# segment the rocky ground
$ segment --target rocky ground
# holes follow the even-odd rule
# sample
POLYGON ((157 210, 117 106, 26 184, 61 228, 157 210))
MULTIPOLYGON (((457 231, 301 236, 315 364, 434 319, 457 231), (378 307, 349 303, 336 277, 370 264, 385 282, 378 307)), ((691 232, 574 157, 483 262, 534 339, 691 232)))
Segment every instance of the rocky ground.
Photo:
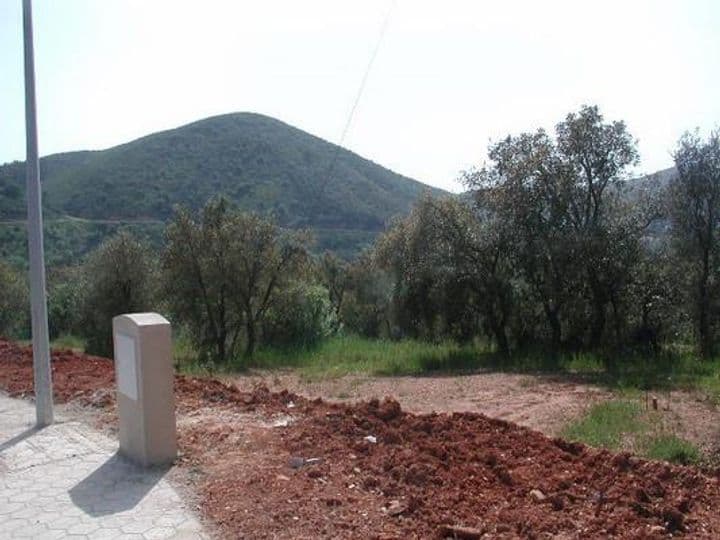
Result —
MULTIPOLYGON (((271 391, 265 386, 245 388, 215 380, 176 376, 176 393, 181 457, 177 460, 207 519, 227 538, 586 538, 590 537, 645 538, 683 535, 694 538, 720 538, 720 489, 715 472, 642 460, 626 454, 615 454, 551 438, 523 426, 473 412, 419 414, 404 411, 395 399, 372 399, 352 404, 309 399, 288 391, 271 391)), ((52 355, 56 400, 76 402, 108 426, 114 423, 114 379, 112 361, 60 350, 52 355)), ((0 340, 0 388, 15 396, 31 396, 32 370, 30 350, 0 340)))

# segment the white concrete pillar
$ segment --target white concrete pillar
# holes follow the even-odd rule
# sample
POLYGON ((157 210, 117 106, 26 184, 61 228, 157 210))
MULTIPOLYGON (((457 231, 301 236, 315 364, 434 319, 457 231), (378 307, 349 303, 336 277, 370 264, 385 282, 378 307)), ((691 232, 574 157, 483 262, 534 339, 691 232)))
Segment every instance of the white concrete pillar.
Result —
POLYGON ((119 427, 120 453, 143 466, 167 464, 173 461, 177 454, 177 442, 174 397, 174 375, 172 359, 171 326, 165 318, 155 313, 137 313, 117 316, 113 320, 114 353, 119 427))

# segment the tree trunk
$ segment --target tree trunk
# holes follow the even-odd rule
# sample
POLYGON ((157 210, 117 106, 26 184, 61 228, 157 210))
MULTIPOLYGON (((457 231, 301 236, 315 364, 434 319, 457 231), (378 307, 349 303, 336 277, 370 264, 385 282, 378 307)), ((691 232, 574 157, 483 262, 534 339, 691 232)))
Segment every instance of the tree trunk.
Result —
POLYGON ((593 301, 593 313, 590 340, 590 345, 592 348, 596 348, 600 346, 606 323, 606 314, 605 303, 596 297, 593 301))
POLYGON ((698 325, 698 329, 700 345, 700 354, 705 359, 711 358, 713 351, 713 346, 710 325, 710 302, 708 288, 709 275, 710 271, 709 264, 709 250, 706 249, 703 254, 703 267, 699 285, 698 325))
POLYGON ((560 350, 562 338, 562 328, 557 309, 545 304, 544 308, 551 331, 551 348, 554 353, 560 350))
POLYGON ((623 333, 623 322, 621 319, 620 309, 619 306, 619 301, 614 293, 611 297, 611 304, 613 312, 613 325, 615 334, 615 338, 616 344, 620 344, 622 341, 621 337, 623 333))
POLYGON ((595 348, 600 347, 606 324, 606 315, 607 295, 598 278, 595 268, 589 266, 587 270, 588 284, 590 289, 592 306, 592 315, 590 337, 590 342, 589 344, 591 348, 595 348))
POLYGON ((493 329, 498 346, 498 350, 502 356, 509 357, 510 353, 509 345, 505 329, 503 325, 499 325, 493 329))
POLYGON ((255 322, 252 317, 248 317, 246 324, 246 348, 244 354, 245 358, 250 358, 254 354, 256 345, 256 333, 255 322))
POLYGON ((226 338, 225 333, 221 331, 216 337, 217 359, 218 363, 222 364, 225 363, 227 354, 226 349, 226 338))
POLYGON ((488 320, 490 328, 495 338, 500 354, 506 357, 510 355, 510 350, 504 322, 499 321, 495 313, 492 312, 488 314, 488 320))

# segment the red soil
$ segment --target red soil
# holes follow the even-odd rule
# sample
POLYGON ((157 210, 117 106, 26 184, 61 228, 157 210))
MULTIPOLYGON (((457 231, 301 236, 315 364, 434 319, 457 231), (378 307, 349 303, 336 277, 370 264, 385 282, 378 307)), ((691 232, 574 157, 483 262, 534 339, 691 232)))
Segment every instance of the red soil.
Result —
MULTIPOLYGON (((93 404, 101 408, 114 403, 114 369, 113 362, 107 359, 74 352, 70 350, 53 350, 51 360, 54 400, 59 403, 66 403, 70 401, 78 401, 83 404, 93 404)), ((32 347, 23 347, 0 338, 0 388, 13 397, 24 397, 33 395, 32 347)))
MULTIPOLYGON (((227 538, 420 538, 443 537, 472 538, 586 538, 590 537, 655 538, 682 535, 694 538, 720 538, 720 489, 716 477, 693 468, 667 465, 547 438, 539 433, 507 422, 472 413, 416 415, 404 412, 393 399, 373 400, 353 405, 328 404, 320 400, 310 401, 287 392, 273 393, 260 387, 249 393, 215 380, 177 376, 176 383, 180 431, 181 467, 194 472, 203 511, 227 538)), ((57 401, 71 400, 108 409, 114 404, 112 361, 64 351, 53 354, 53 372, 57 401)), ((32 374, 29 350, 0 340, 0 387, 14 395, 31 395, 32 374)))

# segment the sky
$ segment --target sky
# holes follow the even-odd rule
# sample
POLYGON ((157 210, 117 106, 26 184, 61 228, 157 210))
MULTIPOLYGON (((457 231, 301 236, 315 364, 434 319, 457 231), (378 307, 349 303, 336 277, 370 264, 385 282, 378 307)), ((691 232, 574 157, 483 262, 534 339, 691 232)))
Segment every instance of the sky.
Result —
MULTIPOLYGON (((33 0, 40 155, 83 149, 101 149, 217 114, 246 110, 269 115, 347 148, 397 172, 444 189, 460 191, 459 172, 486 161, 488 143, 502 137, 543 127, 550 130, 569 113, 584 104, 598 104, 607 120, 624 120, 638 141, 641 160, 638 175, 672 166, 672 151, 682 132, 698 127, 703 134, 720 125, 720 4, 717 0, 526 1, 434 0, 261 0, 33 0), (352 111, 365 74, 367 80, 352 117, 352 111), (367 68, 377 46, 377 53, 368 73, 367 68)), ((0 0, 0 163, 25 158, 21 0, 0 0)))

